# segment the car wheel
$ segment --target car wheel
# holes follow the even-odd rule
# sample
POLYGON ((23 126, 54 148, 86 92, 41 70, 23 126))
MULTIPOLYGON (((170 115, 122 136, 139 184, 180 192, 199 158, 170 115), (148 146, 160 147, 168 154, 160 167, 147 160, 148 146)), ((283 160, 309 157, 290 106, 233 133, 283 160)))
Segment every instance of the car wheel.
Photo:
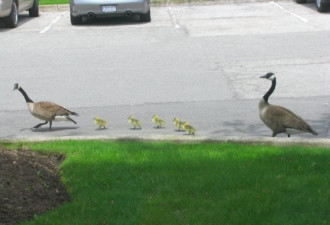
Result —
POLYGON ((71 24, 73 25, 77 25, 82 24, 82 17, 75 17, 71 14, 70 13, 71 24))
POLYGON ((318 12, 324 12, 328 11, 329 7, 329 4, 326 4, 321 1, 323 0, 316 0, 316 7, 318 12))
POLYGON ((29 9, 29 16, 32 17, 38 17, 39 15, 39 10, 38 3, 39 5, 39 0, 34 0, 34 2, 32 8, 29 9))
POLYGON ((296 3, 301 4, 307 3, 307 0, 296 0, 296 3))
POLYGON ((4 18, 5 26, 8 28, 13 28, 17 27, 18 21, 18 11, 16 2, 13 2, 12 5, 11 11, 9 15, 8 16, 4 18))
POLYGON ((150 22, 151 20, 151 16, 150 11, 149 9, 148 13, 144 14, 141 14, 140 17, 140 21, 143 22, 150 22))

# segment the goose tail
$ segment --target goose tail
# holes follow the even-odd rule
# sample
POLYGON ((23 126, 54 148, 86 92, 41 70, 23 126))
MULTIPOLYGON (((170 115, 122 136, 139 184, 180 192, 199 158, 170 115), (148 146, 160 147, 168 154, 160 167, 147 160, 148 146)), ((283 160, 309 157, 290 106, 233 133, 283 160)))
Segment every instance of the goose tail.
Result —
POLYGON ((79 116, 79 114, 75 112, 71 112, 71 115, 79 116))
POLYGON ((309 130, 311 134, 312 133, 314 135, 318 135, 318 131, 317 133, 314 129, 310 128, 309 130))

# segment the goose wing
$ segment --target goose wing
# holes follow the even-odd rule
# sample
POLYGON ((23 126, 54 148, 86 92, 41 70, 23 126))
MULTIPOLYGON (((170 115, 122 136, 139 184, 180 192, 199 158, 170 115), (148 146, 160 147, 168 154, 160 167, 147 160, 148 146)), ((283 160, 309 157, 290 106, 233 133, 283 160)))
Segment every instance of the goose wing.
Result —
POLYGON ((283 107, 279 106, 273 106, 273 116, 277 116, 275 117, 282 123, 285 128, 289 128, 304 131, 310 131, 310 125, 301 118, 291 111, 283 107))
POLYGON ((37 113, 41 113, 50 117, 61 116, 78 115, 78 114, 67 109, 61 106, 51 102, 43 101, 41 102, 39 102, 35 103, 35 107, 34 111, 37 113))

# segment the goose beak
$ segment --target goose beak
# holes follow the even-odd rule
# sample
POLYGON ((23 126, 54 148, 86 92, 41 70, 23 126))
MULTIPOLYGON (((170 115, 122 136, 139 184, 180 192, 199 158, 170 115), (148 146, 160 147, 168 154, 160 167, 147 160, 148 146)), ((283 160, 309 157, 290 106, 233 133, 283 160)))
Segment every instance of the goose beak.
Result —
POLYGON ((266 75, 260 76, 260 78, 267 78, 267 73, 266 75))
POLYGON ((17 87, 19 86, 17 83, 15 84, 14 85, 13 91, 19 88, 17 87))

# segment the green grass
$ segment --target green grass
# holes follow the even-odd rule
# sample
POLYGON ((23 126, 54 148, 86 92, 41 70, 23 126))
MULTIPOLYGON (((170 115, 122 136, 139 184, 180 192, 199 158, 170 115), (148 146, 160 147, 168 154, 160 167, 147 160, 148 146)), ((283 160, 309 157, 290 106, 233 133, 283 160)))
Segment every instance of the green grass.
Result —
MULTIPOLYGON (((61 178, 71 197, 72 201, 53 210, 36 217, 33 221, 22 223, 26 225, 37 224, 43 225, 70 224, 88 225, 93 224, 108 224, 133 225, 137 224, 164 225, 186 224, 195 225, 219 224, 224 225, 323 225, 330 225, 330 149, 320 148, 247 146, 232 144, 192 144, 88 141, 59 141, 40 143, 23 143, 28 148, 45 152, 60 152, 68 155, 61 167, 61 178)), ((19 147, 19 143, 6 145, 11 148, 19 147)))
POLYGON ((46 5, 61 4, 69 4, 69 0, 39 0, 39 5, 46 5))

